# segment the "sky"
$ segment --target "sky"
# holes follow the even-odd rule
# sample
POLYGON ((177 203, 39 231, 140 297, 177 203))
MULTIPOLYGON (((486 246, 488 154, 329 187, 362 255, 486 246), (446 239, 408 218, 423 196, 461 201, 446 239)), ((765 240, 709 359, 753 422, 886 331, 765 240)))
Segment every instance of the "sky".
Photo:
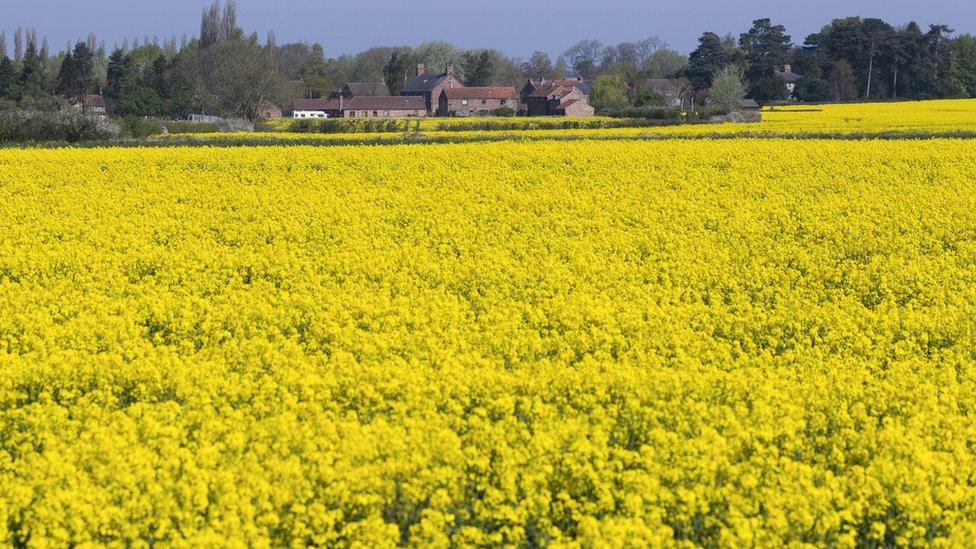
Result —
MULTIPOLYGON (((797 44, 832 19, 849 16, 878 17, 898 26, 914 19, 922 25, 943 22, 960 33, 976 33, 976 0, 733 0, 666 0, 565 0, 561 2, 534 2, 530 0, 490 0, 483 2, 448 0, 405 1, 401 0, 238 0, 239 24, 248 31, 258 31, 262 37, 273 28, 280 43, 302 40, 322 43, 328 56, 353 53, 378 45, 412 45, 431 40, 445 40, 467 48, 494 47, 508 55, 526 58, 536 49, 557 55, 581 39, 593 38, 609 44, 657 36, 685 54, 694 49, 698 35, 707 30, 720 34, 745 32, 754 18, 767 17, 785 26, 797 44), (487 15, 473 6, 488 6, 487 15)), ((11 35, 17 26, 35 26, 55 50, 92 32, 109 47, 126 37, 195 35, 198 31, 200 15, 208 0, 0 0, 0 30, 7 30, 8 48, 13 49, 11 35)))

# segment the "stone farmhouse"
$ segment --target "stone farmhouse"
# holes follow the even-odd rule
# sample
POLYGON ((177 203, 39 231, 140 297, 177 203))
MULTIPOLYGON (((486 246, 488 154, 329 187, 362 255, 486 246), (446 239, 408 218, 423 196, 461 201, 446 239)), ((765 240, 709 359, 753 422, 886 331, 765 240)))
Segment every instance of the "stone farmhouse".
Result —
POLYGON ((797 84, 802 78, 801 76, 793 72, 790 65, 785 65, 783 71, 776 70, 776 75, 784 81, 787 89, 791 98, 793 98, 797 84))
POLYGON ((464 84, 457 78, 452 64, 447 64, 443 73, 435 74, 428 74, 423 64, 418 64, 417 76, 407 84, 400 93, 401 96, 409 96, 422 97, 426 106, 429 115, 434 115, 439 106, 439 99, 442 91, 446 89, 463 88, 464 84))
POLYGON ((439 97, 438 116, 456 116, 461 117, 490 115, 501 108, 509 108, 514 114, 518 107, 518 95, 515 87, 464 87, 460 88, 449 88, 443 89, 439 97))
POLYGON ((530 116, 556 116, 587 117, 595 115, 595 109, 588 103, 588 95, 583 93, 580 86, 575 84, 569 85, 561 83, 551 82, 537 88, 525 97, 527 113, 530 116))
POLYGON ((520 94, 522 98, 526 98, 537 90, 543 88, 550 88, 554 86, 571 86, 576 87, 589 103, 591 85, 581 77, 574 78, 553 80, 539 79, 529 79, 523 88, 520 94))

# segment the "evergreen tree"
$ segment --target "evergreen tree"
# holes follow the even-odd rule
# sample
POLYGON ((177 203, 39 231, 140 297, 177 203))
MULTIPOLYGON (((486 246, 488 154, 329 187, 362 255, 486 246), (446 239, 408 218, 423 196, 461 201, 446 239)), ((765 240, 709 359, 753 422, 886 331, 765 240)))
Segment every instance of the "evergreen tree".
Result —
POLYGON ((788 62, 792 45, 790 36, 785 34, 785 28, 781 25, 772 25, 769 18, 755 20, 751 29, 740 36, 740 45, 746 56, 747 66, 745 74, 749 87, 749 94, 757 100, 785 99, 788 95, 785 83, 775 72, 788 62))
POLYGON ((705 31, 699 39, 699 45, 690 55, 688 65, 684 71, 684 76, 688 78, 696 89, 707 89, 711 87, 713 75, 719 70, 733 62, 733 58, 727 49, 722 40, 717 34, 705 31))
POLYGON ((8 98, 12 97, 15 83, 17 78, 16 70, 11 59, 4 54, 0 60, 0 98, 8 98))

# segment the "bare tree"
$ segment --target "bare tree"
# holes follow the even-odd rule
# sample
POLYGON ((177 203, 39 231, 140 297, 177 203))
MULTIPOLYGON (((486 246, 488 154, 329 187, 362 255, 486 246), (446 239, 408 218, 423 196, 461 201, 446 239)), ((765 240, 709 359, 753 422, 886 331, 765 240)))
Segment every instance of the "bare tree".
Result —
POLYGON ((24 48, 23 29, 19 26, 14 33, 14 47, 15 61, 19 62, 23 59, 24 48))
POLYGON ((214 0, 209 9, 204 10, 201 18, 200 41, 201 48, 206 48, 218 43, 220 36, 220 5, 218 0, 214 0))
POLYGON ((0 31, 0 58, 7 57, 7 40, 5 31, 0 31))
POLYGON ((669 106, 683 107, 686 100, 691 100, 694 92, 694 87, 690 81, 686 78, 668 79, 668 83, 664 90, 665 99, 669 106))
POLYGON ((234 40, 219 45, 203 53, 203 73, 206 86, 224 108, 234 111, 246 120, 254 120, 263 105, 280 101, 284 98, 286 91, 285 81, 279 69, 279 61, 277 48, 263 47, 254 42, 234 40))
POLYGON ((221 41, 226 41, 232 38, 237 27, 237 9, 235 0, 228 0, 223 9, 223 15, 220 21, 220 30, 218 40, 221 41))
POLYGON ((634 44, 637 64, 642 70, 646 70, 651 61, 653 55, 660 50, 667 47, 667 43, 655 36, 652 36, 639 41, 634 44))

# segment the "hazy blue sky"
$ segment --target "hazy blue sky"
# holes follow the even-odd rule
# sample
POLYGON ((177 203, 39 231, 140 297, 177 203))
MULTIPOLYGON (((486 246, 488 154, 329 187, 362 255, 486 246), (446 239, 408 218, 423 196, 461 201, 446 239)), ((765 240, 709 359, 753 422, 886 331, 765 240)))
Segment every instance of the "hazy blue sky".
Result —
MULTIPOLYGON (((439 38, 467 47, 496 47, 510 55, 527 57, 535 48, 558 54, 581 38, 594 38, 610 44, 657 35, 681 51, 690 52, 702 31, 711 30, 720 34, 744 32, 754 18, 767 17, 786 26, 797 43, 833 18, 855 15, 881 17, 896 25, 916 19, 922 26, 936 22, 948 24, 959 32, 976 33, 976 0, 758 0, 718 1, 601 0, 552 2, 524 0, 499 0, 480 2, 449 0, 404 1, 400 0, 238 0, 240 24, 248 30, 276 30, 280 43, 303 39, 324 44, 327 55, 356 52, 374 45, 414 44, 439 38), (495 13, 483 17, 463 6, 489 5, 495 13)), ((109 46, 126 36, 195 34, 198 30, 199 15, 210 0, 0 0, 0 28, 9 34, 19 25, 37 27, 39 34, 48 37, 52 50, 62 49, 67 40, 79 38, 93 32, 109 46)))

